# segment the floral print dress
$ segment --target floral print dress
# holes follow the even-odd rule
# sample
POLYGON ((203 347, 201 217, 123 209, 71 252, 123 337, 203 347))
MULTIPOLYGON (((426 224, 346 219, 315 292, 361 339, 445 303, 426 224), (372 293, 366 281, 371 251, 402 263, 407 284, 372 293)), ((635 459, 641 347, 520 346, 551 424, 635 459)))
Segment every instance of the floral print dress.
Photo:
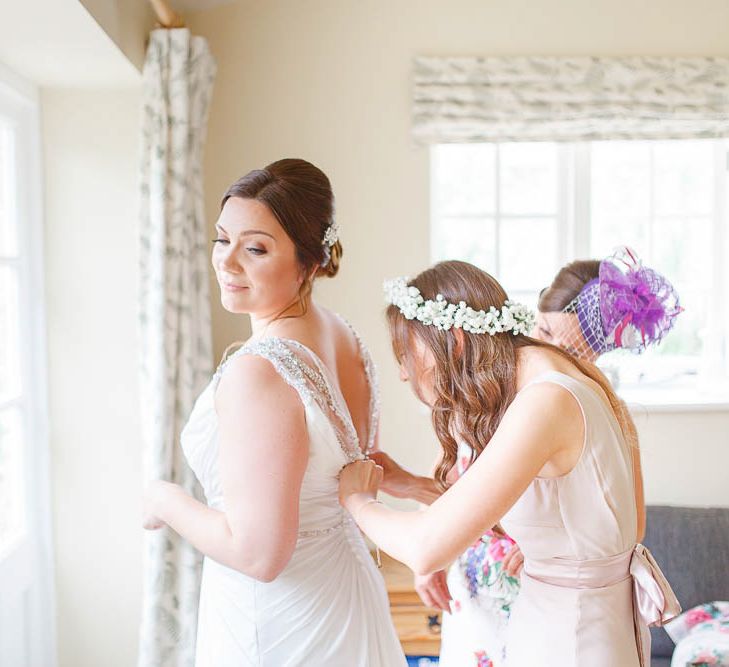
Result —
MULTIPOLYGON (((448 585, 453 598, 451 605, 451 613, 443 615, 440 662, 440 667, 502 667, 504 660, 505 635, 511 606, 519 591, 519 580, 506 574, 503 569, 503 561, 506 554, 514 545, 514 541, 503 533, 490 530, 461 555, 448 571, 448 585)), ((471 463, 471 450, 464 442, 459 445, 457 466, 458 474, 462 475, 471 463)))
POLYGON ((716 601, 696 606, 677 617, 665 626, 665 630, 676 644, 671 663, 671 667, 729 667, 729 601, 716 601))

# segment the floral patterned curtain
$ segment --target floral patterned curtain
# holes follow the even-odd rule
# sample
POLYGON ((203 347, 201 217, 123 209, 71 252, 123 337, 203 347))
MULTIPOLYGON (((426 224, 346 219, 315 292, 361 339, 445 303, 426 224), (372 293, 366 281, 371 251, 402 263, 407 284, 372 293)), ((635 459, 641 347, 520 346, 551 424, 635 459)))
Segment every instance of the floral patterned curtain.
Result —
POLYGON ((613 58, 591 57, 517 57, 501 58, 417 57, 414 62, 413 115, 413 135, 417 143, 616 140, 625 139, 684 139, 729 137, 729 58, 709 57, 670 58, 666 57, 627 57, 613 58))
MULTIPOLYGON (((185 462, 178 438, 196 399, 212 374, 212 351, 207 248, 202 185, 202 156, 210 98, 216 65, 203 38, 193 37, 187 29, 152 31, 143 73, 143 88, 140 241, 141 404, 144 440, 144 472, 146 480, 161 478, 176 482, 200 497, 194 476, 185 462)), ((195 550, 167 529, 145 533, 144 582, 139 667, 192 667, 194 659, 201 558, 195 550)))

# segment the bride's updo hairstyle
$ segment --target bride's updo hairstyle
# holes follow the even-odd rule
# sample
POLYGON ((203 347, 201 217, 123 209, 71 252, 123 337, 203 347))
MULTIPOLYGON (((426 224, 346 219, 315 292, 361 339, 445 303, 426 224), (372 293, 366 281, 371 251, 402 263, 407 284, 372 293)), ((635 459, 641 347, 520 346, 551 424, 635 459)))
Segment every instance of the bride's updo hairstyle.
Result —
POLYGON ((221 202, 221 211, 229 198, 234 197, 257 200, 268 207, 295 245, 297 258, 306 277, 298 294, 302 301, 311 291, 313 278, 321 276, 333 277, 337 274, 342 253, 342 247, 339 239, 330 247, 324 240, 328 229, 334 224, 334 197, 329 179, 319 168, 302 159, 283 159, 272 163, 262 169, 253 170, 232 184, 225 193, 221 202))
MULTIPOLYGON (((435 399, 432 409, 433 426, 443 449, 443 455, 435 472, 435 478, 442 490, 448 487, 446 476, 457 461, 458 440, 462 440, 471 447, 474 459, 485 449, 516 394, 517 349, 527 346, 536 346, 550 349, 571 363, 603 389, 625 433, 626 421, 625 410, 606 379, 595 367, 577 360, 560 348, 525 335, 508 332, 493 335, 470 333, 462 329, 442 330, 414 319, 408 321, 396 305, 388 305, 386 313, 395 358, 405 367, 416 394, 422 398, 418 383, 423 371, 412 353, 414 335, 429 349, 435 360, 433 383, 435 399)), ((439 293, 450 303, 457 304, 462 301, 475 310, 489 311, 490 307, 501 308, 509 297, 496 279, 481 269, 462 261, 445 261, 424 271, 407 284, 417 288, 425 299, 435 299, 439 293)))

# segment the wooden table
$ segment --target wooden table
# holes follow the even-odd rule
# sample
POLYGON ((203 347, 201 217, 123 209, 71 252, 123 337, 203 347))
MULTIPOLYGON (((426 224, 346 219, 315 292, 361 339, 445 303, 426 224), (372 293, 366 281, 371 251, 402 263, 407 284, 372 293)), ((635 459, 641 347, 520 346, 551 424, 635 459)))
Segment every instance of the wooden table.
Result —
POLYGON ((406 654, 413 656, 438 656, 440 651, 441 611, 424 606, 414 588, 412 571, 404 565, 382 553, 382 573, 386 583, 392 616, 397 633, 406 654))

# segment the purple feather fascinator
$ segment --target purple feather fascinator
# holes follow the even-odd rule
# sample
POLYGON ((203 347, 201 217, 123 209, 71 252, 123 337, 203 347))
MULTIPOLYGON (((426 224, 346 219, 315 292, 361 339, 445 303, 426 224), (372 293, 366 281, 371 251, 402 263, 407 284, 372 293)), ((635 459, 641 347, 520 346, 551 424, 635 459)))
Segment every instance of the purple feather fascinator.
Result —
POLYGON ((576 313, 584 338, 592 350, 599 354, 620 348, 641 352, 648 346, 658 343, 673 326, 675 319, 682 310, 677 293, 671 283, 659 273, 643 265, 631 249, 625 247, 600 263, 599 276, 585 285, 576 299, 565 309, 576 313))

